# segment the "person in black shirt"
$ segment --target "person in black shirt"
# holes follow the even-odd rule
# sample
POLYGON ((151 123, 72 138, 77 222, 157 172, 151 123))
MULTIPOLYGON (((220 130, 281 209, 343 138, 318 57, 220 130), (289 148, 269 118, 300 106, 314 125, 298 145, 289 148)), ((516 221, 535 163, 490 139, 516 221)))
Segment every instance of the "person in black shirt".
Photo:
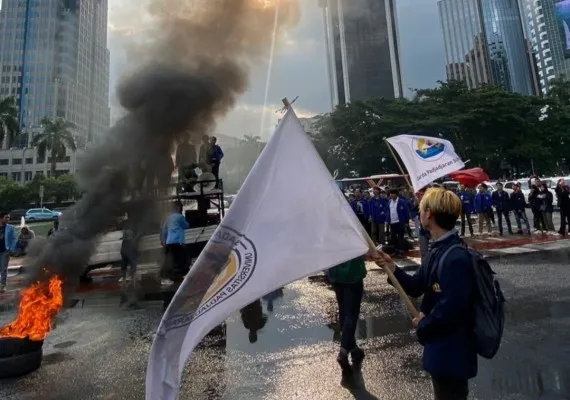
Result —
POLYGON ((568 185, 564 184, 561 191, 559 193, 559 199, 561 218, 561 227, 558 233, 564 236, 567 234, 566 229, 567 224, 570 226, 570 188, 568 185))
POLYGON ((530 224, 526 214, 526 200, 524 195, 521 190, 521 185, 517 181, 513 188, 513 192, 510 196, 511 206, 514 214, 518 229, 517 234, 523 234, 521 219, 524 221, 527 227, 527 232, 530 236, 531 232, 530 224))
POLYGON ((510 218, 510 210, 511 208, 509 195, 503 189, 502 183, 496 183, 497 190, 492 193, 492 200, 496 210, 498 219, 499 231, 500 235, 503 236, 503 217, 505 218, 509 234, 513 234, 512 229, 510 218))

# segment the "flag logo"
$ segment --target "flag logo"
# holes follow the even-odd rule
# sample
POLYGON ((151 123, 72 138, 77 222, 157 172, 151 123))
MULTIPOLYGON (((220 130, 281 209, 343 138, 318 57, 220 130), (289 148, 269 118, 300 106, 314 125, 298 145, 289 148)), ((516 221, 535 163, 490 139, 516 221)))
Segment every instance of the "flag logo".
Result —
POLYGON ((416 155, 422 160, 427 161, 433 161, 437 160, 443 156, 445 152, 445 144, 437 141, 425 139, 415 139, 414 137, 412 146, 416 155))
POLYGON ((227 249, 229 254, 221 271, 208 289, 201 302, 193 318, 195 320, 219 304, 225 301, 235 294, 242 288, 252 275, 256 266, 257 260, 257 251, 252 241, 244 235, 226 226, 220 225, 211 241, 213 246, 208 246, 203 250, 206 252, 217 252, 221 247, 227 249))

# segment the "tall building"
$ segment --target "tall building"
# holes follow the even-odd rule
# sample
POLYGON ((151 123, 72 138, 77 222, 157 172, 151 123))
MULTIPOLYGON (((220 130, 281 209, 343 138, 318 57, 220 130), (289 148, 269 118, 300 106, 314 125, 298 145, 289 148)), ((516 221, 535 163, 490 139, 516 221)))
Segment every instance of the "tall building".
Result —
POLYGON ((327 64, 331 97, 331 107, 353 101, 379 97, 391 99, 401 97, 403 93, 400 64, 396 12, 393 0, 320 0, 323 16, 327 55, 327 64))
POLYGON ((57 173, 74 172, 76 159, 86 145, 107 130, 110 122, 109 95, 109 52, 107 48, 107 20, 108 0, 3 0, 0 15, 0 97, 15 96, 19 109, 19 119, 23 134, 17 142, 0 144, 0 176, 8 176, 19 182, 29 181, 37 174, 48 173, 48 160, 39 160, 32 145, 33 138, 41 132, 40 121, 45 117, 62 117, 76 125, 77 154, 68 154, 67 158, 57 165, 57 173))
POLYGON ((543 94, 547 93, 550 81, 555 78, 570 79, 570 0, 521 0, 522 11, 527 35, 530 41, 530 45, 535 58, 540 89, 543 94))
POLYGON ((529 51, 524 34, 519 5, 517 0, 438 0, 438 6, 445 44, 447 73, 448 79, 463 80, 471 88, 487 84, 502 86, 506 90, 526 94, 535 94, 537 89, 533 75, 534 65, 532 55, 529 51))

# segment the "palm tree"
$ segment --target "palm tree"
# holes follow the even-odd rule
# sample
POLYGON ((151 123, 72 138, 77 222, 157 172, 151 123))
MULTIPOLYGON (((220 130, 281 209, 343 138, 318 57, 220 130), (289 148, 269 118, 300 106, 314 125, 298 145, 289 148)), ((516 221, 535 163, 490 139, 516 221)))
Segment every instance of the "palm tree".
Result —
POLYGON ((17 138, 20 132, 19 128, 18 113, 18 109, 16 103, 15 97, 7 97, 0 101, 0 150, 5 138, 9 143, 17 138))
POLYGON ((76 127, 73 123, 67 121, 61 117, 57 117, 53 119, 47 117, 41 120, 42 129, 41 133, 33 139, 32 145, 37 148, 37 154, 40 159, 45 159, 47 151, 50 151, 51 163, 51 176, 55 178, 56 168, 56 162, 65 158, 66 152, 66 147, 75 152, 76 146, 74 136, 72 132, 76 127))

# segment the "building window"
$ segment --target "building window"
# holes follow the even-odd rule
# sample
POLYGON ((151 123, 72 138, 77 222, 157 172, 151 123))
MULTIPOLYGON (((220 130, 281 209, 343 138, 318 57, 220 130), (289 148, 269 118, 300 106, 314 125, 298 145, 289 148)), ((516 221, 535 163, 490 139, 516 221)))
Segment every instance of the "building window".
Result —
POLYGON ((8 175, 8 173, 0 173, 0 178, 2 178, 7 179, 8 175))
POLYGON ((43 177, 44 175, 44 171, 36 171, 35 176, 38 177, 43 177))
POLYGON ((21 172, 13 172, 11 175, 13 181, 18 182, 22 181, 21 180, 21 172))
POLYGON ((33 158, 26 158, 25 160, 25 164, 33 164, 33 158))
POLYGON ((9 165, 9 160, 7 159, 0 159, 0 165, 9 165))
POLYGON ((24 180, 27 182, 31 181, 33 175, 31 171, 26 171, 24 174, 24 180))
POLYGON ((20 158, 15 158, 13 159, 12 160, 12 165, 21 165, 22 163, 22 159, 20 158))

